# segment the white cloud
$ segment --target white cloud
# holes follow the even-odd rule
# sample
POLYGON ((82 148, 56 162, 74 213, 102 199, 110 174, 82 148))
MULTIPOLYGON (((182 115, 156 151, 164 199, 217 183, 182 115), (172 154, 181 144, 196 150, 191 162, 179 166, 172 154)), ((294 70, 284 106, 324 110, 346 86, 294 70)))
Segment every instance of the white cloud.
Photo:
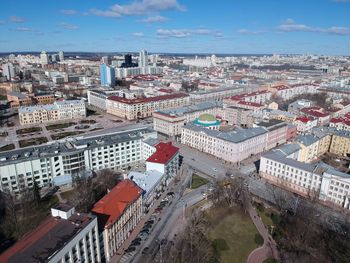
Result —
POLYGON ((75 30, 79 28, 78 26, 71 24, 63 22, 59 24, 65 29, 70 30, 75 30))
POLYGON ((350 35, 350 28, 344 27, 335 26, 327 28, 322 28, 309 26, 304 24, 299 24, 294 21, 294 20, 289 18, 287 20, 277 27, 278 30, 282 32, 306 32, 323 33, 339 35, 350 35))
POLYGON ((264 32, 262 31, 253 31, 246 29, 239 29, 237 32, 242 35, 256 35, 261 34, 264 32))
POLYGON ((144 35, 144 33, 142 32, 136 32, 132 33, 133 36, 138 37, 143 37, 144 35))
POLYGON ((177 10, 185 12, 186 8, 178 3, 177 0, 136 0, 129 4, 123 5, 116 4, 112 6, 107 10, 93 9, 90 10, 90 13, 98 16, 109 17, 113 17, 117 18, 122 16, 135 15, 145 15, 161 11, 177 10))
POLYGON ((200 28, 198 29, 193 30, 191 29, 158 29, 156 33, 158 37, 165 38, 169 37, 180 38, 188 37, 194 35, 213 35, 213 36, 218 38, 223 37, 223 34, 222 33, 218 31, 214 31, 210 29, 200 28))
POLYGON ((151 16, 141 20, 140 21, 144 23, 152 23, 163 22, 169 19, 163 16, 157 15, 155 16, 151 16))
POLYGON ((60 10, 61 13, 67 15, 73 15, 77 14, 77 11, 76 10, 68 9, 63 9, 65 10, 60 10))
POLYGON ((25 22, 25 19, 17 16, 11 16, 10 19, 11 22, 17 23, 21 23, 25 22))
POLYGON ((13 31, 26 32, 35 32, 35 30, 31 28, 25 27, 18 27, 12 30, 15 30, 13 31))

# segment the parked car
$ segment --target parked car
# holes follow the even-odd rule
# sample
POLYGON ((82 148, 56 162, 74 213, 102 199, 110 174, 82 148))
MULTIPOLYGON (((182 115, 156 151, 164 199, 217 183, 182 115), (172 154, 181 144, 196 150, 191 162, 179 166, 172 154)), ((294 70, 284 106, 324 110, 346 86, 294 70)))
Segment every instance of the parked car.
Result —
POLYGON ((142 251, 142 253, 143 255, 148 253, 149 249, 149 247, 145 247, 142 251))
POLYGON ((134 251, 137 249, 133 246, 129 246, 128 249, 125 250, 126 253, 129 253, 134 251))

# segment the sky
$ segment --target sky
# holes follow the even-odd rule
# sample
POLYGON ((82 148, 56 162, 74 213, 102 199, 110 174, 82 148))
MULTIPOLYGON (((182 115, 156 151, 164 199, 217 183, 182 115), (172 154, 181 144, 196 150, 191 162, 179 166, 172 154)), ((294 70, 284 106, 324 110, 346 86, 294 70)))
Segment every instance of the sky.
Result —
POLYGON ((307 54, 350 55, 350 0, 118 0, 13 0, 1 3, 0 14, 0 52, 37 51, 59 51, 118 52, 135 52, 143 48, 150 52, 169 53, 199 53, 264 54, 268 53, 289 54, 307 54))

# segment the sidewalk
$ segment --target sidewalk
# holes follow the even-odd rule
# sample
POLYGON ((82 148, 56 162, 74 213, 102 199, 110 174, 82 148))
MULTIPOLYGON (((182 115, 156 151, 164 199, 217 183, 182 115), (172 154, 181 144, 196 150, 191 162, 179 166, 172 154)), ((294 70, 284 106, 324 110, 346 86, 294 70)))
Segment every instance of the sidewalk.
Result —
POLYGON ((248 211, 250 216, 258 231, 263 238, 264 239, 264 243, 261 247, 257 248, 250 253, 247 260, 247 263, 261 263, 265 260, 269 258, 272 258, 279 259, 279 255, 276 243, 275 242, 268 232, 264 224, 254 208, 250 202, 249 204, 248 211))

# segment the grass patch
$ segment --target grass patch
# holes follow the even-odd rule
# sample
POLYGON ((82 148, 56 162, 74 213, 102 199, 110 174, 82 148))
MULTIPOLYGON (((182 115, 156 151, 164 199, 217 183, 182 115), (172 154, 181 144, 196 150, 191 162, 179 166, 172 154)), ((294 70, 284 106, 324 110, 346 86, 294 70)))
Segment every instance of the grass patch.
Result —
POLYGON ((191 189, 195 189, 198 188, 203 185, 207 184, 210 181, 206 179, 195 174, 192 177, 191 185, 191 189))
POLYGON ((33 138, 31 139, 21 140, 19 142, 19 144, 21 148, 29 146, 38 145, 45 143, 49 142, 47 141, 49 140, 45 137, 41 137, 37 138, 33 138))
POLYGON ((267 259, 262 262, 264 263, 279 263, 279 261, 275 259, 271 258, 269 259, 267 259))
POLYGON ((25 134, 29 133, 38 132, 42 131, 42 128, 40 127, 31 127, 29 128, 25 128, 17 130, 16 131, 17 134, 22 135, 20 134, 25 134))
POLYGON ((5 151, 7 151, 15 149, 15 145, 13 144, 10 144, 0 147, 0 152, 5 151))
POLYGON ((70 122, 66 123, 54 124, 46 126, 46 129, 49 130, 62 129, 70 127, 77 124, 78 123, 73 122, 70 122))
POLYGON ((61 197, 67 201, 69 201, 74 192, 74 190, 71 190, 67 191, 60 193, 61 197))
POLYGON ((216 207, 208 210, 206 214, 213 228, 209 234, 209 238, 213 243, 214 246, 220 257, 220 262, 227 263, 242 263, 247 261, 248 255, 256 248, 260 246, 256 244, 255 239, 256 235, 259 235, 255 227, 248 214, 244 214, 238 207, 231 208, 223 207, 216 207))
POLYGON ((79 131, 76 131, 72 132, 64 132, 52 135, 51 136, 53 140, 57 140, 62 139, 66 137, 78 135, 83 133, 85 132, 79 131))
POLYGON ((7 96, 5 95, 0 95, 0 100, 7 100, 7 96))
POLYGON ((260 234, 255 234, 254 240, 257 245, 259 246, 263 245, 264 241, 264 240, 260 234))

